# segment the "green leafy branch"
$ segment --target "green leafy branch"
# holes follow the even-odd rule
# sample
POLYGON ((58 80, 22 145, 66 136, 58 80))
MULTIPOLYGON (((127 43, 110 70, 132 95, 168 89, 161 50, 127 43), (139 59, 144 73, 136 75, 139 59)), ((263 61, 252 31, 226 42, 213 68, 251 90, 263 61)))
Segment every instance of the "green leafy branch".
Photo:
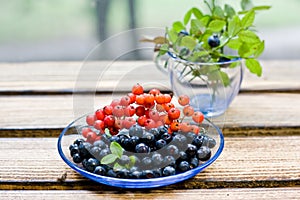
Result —
MULTIPOLYGON (((217 5, 216 0, 204 0, 204 2, 207 6, 210 13, 205 13, 201 10, 195 7, 193 7, 186 12, 182 21, 175 21, 170 28, 166 28, 166 33, 165 37, 157 37, 152 40, 156 45, 156 50, 158 50, 158 56, 162 56, 168 52, 170 52, 185 60, 193 62, 212 63, 218 63, 225 59, 230 60, 240 58, 245 59, 245 64, 251 73, 261 76, 262 72, 262 67, 258 60, 259 56, 263 53, 265 46, 265 42, 259 38, 254 29, 254 24, 255 16, 258 11, 270 9, 270 6, 254 6, 251 0, 241 0, 241 11, 236 11, 230 4, 224 4, 224 6, 217 5), (208 39, 215 34, 220 39, 220 44, 214 47, 209 44, 208 39), (234 53, 230 54, 226 53, 226 49, 231 49, 234 53)), ((191 69, 193 74, 198 77, 202 75, 209 77, 214 77, 209 73, 204 74, 197 71, 197 70, 191 69)), ((227 74, 221 74, 225 86, 228 78, 227 74)), ((211 72, 216 73, 213 69, 211 72)))

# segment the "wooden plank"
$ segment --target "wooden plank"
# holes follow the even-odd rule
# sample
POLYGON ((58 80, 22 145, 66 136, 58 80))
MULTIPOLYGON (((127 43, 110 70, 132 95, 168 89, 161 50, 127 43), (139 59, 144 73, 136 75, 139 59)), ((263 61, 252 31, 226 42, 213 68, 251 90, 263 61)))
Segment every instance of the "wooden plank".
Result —
POLYGON ((294 188, 261 188, 249 189, 245 188, 239 189, 212 189, 214 190, 206 189, 184 190, 151 190, 150 192, 140 191, 126 191, 122 192, 116 191, 99 192, 95 191, 75 190, 59 191, 24 191, 20 190, 14 191, 0 191, 0 198, 3 200, 16 200, 20 199, 25 200, 32 200, 39 199, 48 200, 58 199, 62 200, 73 199, 84 199, 88 200, 99 199, 120 199, 124 200, 129 199, 175 199, 175 200, 192 199, 214 200, 219 199, 229 199, 233 200, 237 199, 258 200, 272 199, 273 200, 279 200, 286 199, 284 200, 296 199, 294 200, 300 199, 300 190, 299 186, 294 188))
MULTIPOLYGON (((222 116, 211 120, 223 129, 225 135, 295 135, 299 135, 300 104, 299 102, 300 94, 282 93, 243 93, 238 95, 226 113, 222 116)), ((74 99, 72 95, 46 95, 42 96, 0 96, 0 128, 0 137, 25 136, 57 136, 62 128, 75 119, 73 104, 74 99)), ((91 106, 92 110, 108 104, 112 100, 112 95, 97 95, 95 98, 95 107, 91 106)), ((83 99, 82 105, 85 105, 85 99, 83 99)), ((82 100, 75 97, 77 102, 82 100)), ((95 97, 92 95, 87 97, 95 97)))
MULTIPOLYGON (((139 61, 103 62, 92 62, 88 63, 80 62, 46 62, 24 63, 0 63, 1 72, 0 77, 0 93, 30 93, 34 92, 65 93, 71 93, 77 87, 78 79, 83 80, 80 75, 84 75, 85 80, 81 82, 89 85, 89 90, 97 89, 97 91, 107 91, 118 90, 122 91, 130 89, 132 85, 138 82, 163 88, 170 88, 168 77, 155 68, 153 61, 139 61)), ((278 90, 294 90, 299 91, 300 87, 300 80, 298 76, 300 72, 300 60, 263 60, 262 64, 264 68, 263 76, 259 78, 251 74, 246 71, 244 80, 242 86, 242 91, 278 90)))
MULTIPOLYGON (((268 137, 227 137, 225 143, 225 148, 218 160, 205 170, 192 179, 165 188, 188 189, 238 187, 244 188, 255 187, 278 187, 299 186, 300 182, 300 136, 270 136, 268 137)), ((7 189, 37 189, 41 190, 50 189, 71 189, 108 190, 114 190, 116 189, 89 181, 73 171, 61 160, 56 148, 57 138, 0 138, 0 188, 4 190, 7 189), (63 181, 60 177, 64 177, 63 181)))

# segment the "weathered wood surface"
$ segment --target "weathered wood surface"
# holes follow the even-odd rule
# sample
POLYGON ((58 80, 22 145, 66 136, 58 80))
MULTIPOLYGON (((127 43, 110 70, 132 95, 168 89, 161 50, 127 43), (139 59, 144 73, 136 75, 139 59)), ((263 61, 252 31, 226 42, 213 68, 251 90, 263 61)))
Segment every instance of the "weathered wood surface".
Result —
MULTIPOLYGON (((300 184, 300 136, 271 136, 267 137, 226 137, 224 150, 218 160, 204 171, 200 173, 195 177, 182 183, 166 187, 168 189, 174 188, 181 189, 218 188, 228 187, 235 188, 240 187, 244 188, 251 187, 279 187, 296 186, 300 184)), ((57 151, 56 144, 57 138, 0 138, 0 189, 37 189, 41 190, 52 189, 69 189, 116 190, 116 189, 89 181, 76 173, 62 161, 57 151), (66 175, 66 179, 62 181, 61 177, 66 175)))
MULTIPOLYGON (((94 105, 90 106, 84 113, 91 111, 110 102, 112 93, 117 97, 122 92, 127 91, 137 82, 145 84, 146 88, 155 87, 168 90, 169 86, 168 77, 156 69, 152 61, 96 62, 91 63, 73 62, 0 63, 0 86, 0 199, 142 199, 300 199, 300 100, 300 66, 300 60, 290 61, 267 61, 262 61, 265 70, 261 79, 246 72, 240 93, 233 102, 224 116, 211 120, 221 127, 225 136, 225 147, 219 159, 204 171, 193 178, 184 182, 153 190, 123 190, 96 183, 82 177, 65 164, 59 156, 56 146, 57 138, 63 128, 78 116, 78 112, 74 98, 71 93, 75 91, 91 91, 90 95, 85 94, 84 98, 95 98, 94 105)), ((81 105, 87 103, 83 98, 81 105)))
POLYGON ((206 189, 182 190, 168 190, 167 192, 164 190, 153 190, 149 193, 143 191, 129 192, 124 191, 122 192, 115 192, 111 191, 103 193, 102 192, 81 190, 51 191, 44 191, 46 190, 38 191, 24 191, 20 190, 12 191, 0 191, 0 198, 3 200, 34 200, 38 199, 49 200, 57 199, 61 200, 74 199, 96 200, 103 199, 113 199, 117 200, 138 199, 144 200, 147 199, 160 199, 164 200, 169 199, 175 199, 179 200, 188 199, 207 200, 226 199, 234 200, 236 199, 259 200, 267 200, 265 199, 280 200, 284 199, 287 200, 296 200, 300 199, 300 190, 299 186, 294 188, 261 188, 249 189, 245 188, 239 189, 216 189, 212 190, 206 189))
MULTIPOLYGON (((236 133, 239 135, 248 135, 257 134, 262 135, 267 134, 280 135, 299 134, 300 104, 300 94, 290 93, 243 93, 238 95, 226 113, 221 117, 211 120, 224 129, 224 134, 236 133)), ((56 137, 58 132, 68 124, 75 119, 73 104, 74 99, 72 95, 54 95, 38 96, 34 95, 24 96, 7 96, 0 96, 0 103, 1 107, 0 118, 0 137, 7 136, 6 134, 16 134, 18 129, 24 130, 25 129, 41 129, 40 131, 35 130, 33 134, 38 134, 44 131, 45 136, 52 131, 56 131, 56 137), (11 129, 8 131, 4 130, 11 129)), ((112 95, 96 95, 95 102, 91 107, 91 111, 109 103, 112 99, 112 95)), ((87 109, 84 113, 90 112, 87 109)))
MULTIPOLYGON (((0 77, 0 92, 9 94, 14 93, 46 92, 53 93, 70 93, 80 85, 87 84, 90 90, 96 89, 98 91, 128 91, 132 85, 138 82, 144 83, 150 87, 154 86, 164 88, 169 88, 168 77, 155 68, 153 61, 124 61, 122 62, 93 62, 89 63, 79 62, 51 62, 19 63, 0 63, 1 72, 0 77), (84 74, 84 78, 80 77, 84 74)), ((299 91, 300 87, 300 80, 298 76, 300 73, 300 60, 291 61, 279 60, 263 60, 262 63, 264 68, 263 75, 260 79, 246 71, 244 80, 242 86, 242 91, 280 90, 299 91)))

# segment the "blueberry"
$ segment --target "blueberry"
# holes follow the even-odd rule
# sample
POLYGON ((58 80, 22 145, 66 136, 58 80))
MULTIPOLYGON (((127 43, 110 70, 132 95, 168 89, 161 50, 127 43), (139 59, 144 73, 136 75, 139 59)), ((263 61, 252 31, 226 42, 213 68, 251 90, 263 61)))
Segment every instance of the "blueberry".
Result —
POLYGON ((96 141, 95 141, 93 145, 99 147, 101 149, 105 149, 107 147, 106 143, 102 140, 98 140, 96 141))
POLYGON ((142 177, 147 179, 154 178, 155 178, 155 175, 152 170, 144 170, 142 173, 142 177))
POLYGON ((71 148, 70 153, 70 154, 73 158, 73 155, 81 153, 80 152, 79 147, 76 145, 75 145, 71 148))
POLYGON ((101 166, 97 166, 94 171, 93 173, 100 175, 106 175, 106 171, 107 172, 105 168, 106 167, 101 166))
POLYGON ((231 61, 231 59, 224 57, 220 57, 218 61, 218 62, 223 63, 223 62, 227 62, 231 61))
POLYGON ((201 146, 197 152, 197 158, 202 161, 207 161, 211 156, 211 150, 206 146, 202 146, 202 148, 201 146))
POLYGON ((129 138, 129 144, 131 147, 130 149, 134 149, 135 148, 131 148, 134 147, 139 143, 140 143, 140 138, 136 136, 133 136, 129 138))
POLYGON ((161 135, 168 132, 168 128, 164 126, 161 126, 156 129, 158 130, 160 135, 161 135))
POLYGON ((150 148, 146 145, 143 143, 139 143, 141 144, 136 145, 135 149, 136 153, 149 153, 150 152, 150 148))
POLYGON ((83 167, 86 168, 87 160, 89 159, 84 158, 82 162, 83 167))
POLYGON ((188 159, 188 156, 185 151, 180 151, 179 154, 179 156, 177 160, 180 161, 184 161, 188 159))
POLYGON ((120 137, 119 137, 115 135, 115 136, 110 137, 109 141, 110 139, 110 142, 115 142, 120 143, 120 137))
POLYGON ((136 124, 134 125, 129 128, 129 135, 132 136, 136 136, 140 138, 144 135, 143 134, 144 131, 142 127, 136 124))
POLYGON ((192 144, 196 146, 198 148, 200 148, 202 145, 204 141, 205 140, 204 135, 198 135, 197 138, 196 136, 192 142, 192 144))
POLYGON ((105 144, 109 144, 110 142, 110 141, 107 135, 105 134, 104 133, 101 137, 101 142, 102 140, 105 144))
POLYGON ((208 38, 208 43, 212 48, 216 47, 220 45, 220 40, 218 36, 217 35, 213 35, 208 38))
POLYGON ((148 132, 152 133, 155 137, 156 139, 160 138, 160 134, 161 135, 159 130, 157 129, 159 128, 153 128, 148 131, 148 132))
POLYGON ((178 168, 181 172, 184 172, 189 170, 190 169, 190 165, 187 161, 183 161, 179 163, 178 168))
POLYGON ((166 157, 165 155, 163 162, 163 166, 170 166, 175 167, 176 165, 176 161, 174 157, 169 155, 167 155, 166 157))
POLYGON ((120 142, 121 146, 126 150, 128 150, 128 151, 132 149, 131 142, 130 144, 130 139, 128 138, 122 138, 120 142))
POLYGON ((77 147, 79 146, 75 144, 71 144, 69 147, 69 151, 73 151, 71 150, 75 147, 77 147))
POLYGON ((110 169, 109 171, 108 169, 107 176, 111 177, 115 177, 113 178, 117 177, 117 176, 116 172, 112 169, 110 169))
POLYGON ((83 144, 84 140, 80 138, 78 139, 76 139, 73 143, 73 144, 79 146, 82 142, 83 144))
POLYGON ((193 132, 188 132, 186 135, 188 141, 193 141, 194 139, 197 135, 193 132))
POLYGON ((156 153, 152 155, 152 161, 153 165, 158 167, 162 165, 163 161, 163 156, 161 155, 162 154, 156 153))
POLYGON ((194 157, 192 156, 196 155, 197 151, 198 150, 196 146, 192 144, 188 144, 188 149, 187 147, 186 154, 190 157, 194 157))
POLYGON ((90 150, 92 146, 90 143, 86 142, 83 142, 85 143, 81 143, 78 147, 80 152, 80 155, 84 158, 88 158, 92 157, 92 156, 89 151, 90 151, 90 150))
POLYGON ((179 32, 179 36, 188 36, 189 34, 186 30, 182 30, 179 32))
POLYGON ((130 178, 136 179, 140 179, 142 177, 143 173, 140 171, 136 171, 138 170, 131 172, 130 174, 130 178))
POLYGON ((157 149, 160 149, 167 145, 167 142, 164 140, 162 139, 158 139, 160 140, 156 141, 156 145, 155 143, 157 149))
POLYGON ((162 175, 162 169, 160 168, 156 169, 154 169, 153 172, 155 178, 161 177, 162 175))
POLYGON ((90 153, 94 156, 98 156, 101 150, 98 146, 93 146, 90 151, 90 153))
POLYGON ((148 132, 144 132, 146 133, 144 134, 142 140, 146 145, 150 146, 154 146, 155 142, 155 137, 152 133, 148 132))
POLYGON ((176 171, 175 171, 174 167, 168 166, 164 168, 162 174, 164 176, 166 176, 175 175, 176 171))
POLYGON ((212 138, 207 136, 208 138, 208 145, 206 145, 210 148, 214 148, 216 145, 216 140, 212 138))
POLYGON ((122 170, 119 170, 115 172, 116 174, 116 178, 128 178, 129 170, 125 169, 120 169, 122 170))
POLYGON ((190 162, 190 166, 191 168, 195 168, 199 166, 199 162, 198 158, 194 157, 195 158, 191 158, 190 162))
POLYGON ((178 158, 179 154, 179 150, 177 146, 173 145, 169 145, 168 147, 167 145, 166 151, 166 155, 169 155, 175 157, 173 158, 178 158))
POLYGON ((144 157, 141 162, 142 163, 144 167, 149 168, 151 167, 152 163, 152 159, 149 157, 144 157))
POLYGON ((173 137, 173 141, 172 141, 179 149, 183 151, 184 150, 187 148, 187 139, 184 135, 180 134, 178 134, 173 137))
POLYGON ((168 133, 164 133, 163 135, 162 133, 161 139, 165 140, 168 144, 172 139, 172 136, 168 133))
POLYGON ((77 153, 72 156, 74 162, 76 163, 80 163, 84 160, 83 159, 79 154, 80 153, 77 153))
POLYGON ((118 163, 123 166, 129 164, 130 163, 130 159, 127 155, 123 155, 118 159, 118 163))
POLYGON ((110 154, 110 150, 107 148, 103 149, 102 149, 98 155, 99 159, 101 159, 105 156, 109 154, 110 154))
POLYGON ((96 167, 100 165, 100 163, 97 159, 93 158, 89 158, 86 163, 86 167, 87 171, 92 172, 94 171, 96 167))

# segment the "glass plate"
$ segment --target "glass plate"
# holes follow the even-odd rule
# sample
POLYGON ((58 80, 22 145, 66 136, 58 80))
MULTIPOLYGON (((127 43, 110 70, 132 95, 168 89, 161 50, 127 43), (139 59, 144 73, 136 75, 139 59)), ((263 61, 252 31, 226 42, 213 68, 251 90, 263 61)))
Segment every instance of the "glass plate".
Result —
POLYGON ((177 183, 186 180, 195 176, 200 172, 213 163, 220 155, 223 149, 224 145, 224 138, 221 130, 215 125, 207 119, 204 120, 202 124, 205 126, 208 131, 208 135, 216 140, 216 146, 212 149, 212 153, 211 158, 207 161, 201 164, 197 167, 186 172, 170 176, 157 178, 147 179, 127 179, 115 178, 104 176, 99 175, 89 172, 82 168, 81 164, 77 164, 73 162, 69 152, 69 147, 73 142, 75 140, 82 136, 77 132, 77 128, 83 125, 85 121, 86 116, 82 116, 68 125, 61 133, 58 139, 57 147, 60 155, 64 162, 68 165, 74 170, 83 176, 89 179, 99 183, 122 188, 152 188, 164 186, 177 183))

